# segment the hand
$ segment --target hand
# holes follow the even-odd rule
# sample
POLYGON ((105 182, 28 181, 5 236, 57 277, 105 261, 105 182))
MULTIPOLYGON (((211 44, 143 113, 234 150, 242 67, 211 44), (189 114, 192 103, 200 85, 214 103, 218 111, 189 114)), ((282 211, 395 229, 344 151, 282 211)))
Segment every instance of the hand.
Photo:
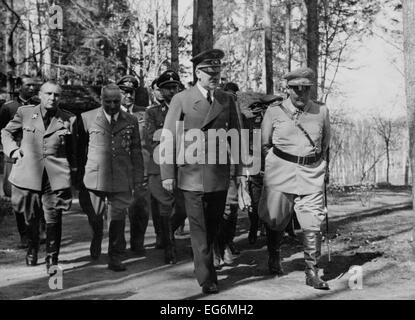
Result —
POLYGON ((242 188, 246 190, 247 188, 247 177, 245 176, 237 176, 236 179, 237 186, 240 186, 238 185, 242 184, 242 188))
POLYGON ((144 197, 145 191, 146 193, 146 187, 145 189, 144 183, 138 183, 134 185, 134 191, 133 189, 134 197, 135 198, 140 197, 144 197))
POLYGON ((162 183, 163 188, 169 192, 171 192, 172 193, 176 185, 176 180, 174 179, 165 179, 167 180, 163 180, 162 183))

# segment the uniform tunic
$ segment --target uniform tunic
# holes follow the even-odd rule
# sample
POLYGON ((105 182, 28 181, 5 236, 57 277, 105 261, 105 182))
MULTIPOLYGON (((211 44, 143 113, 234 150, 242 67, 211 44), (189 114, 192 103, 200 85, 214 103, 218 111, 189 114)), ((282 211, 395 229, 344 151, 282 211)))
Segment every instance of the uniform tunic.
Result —
POLYGON ((327 108, 310 101, 302 112, 293 106, 290 99, 283 101, 283 106, 295 115, 295 119, 307 132, 315 144, 315 149, 302 131, 297 127, 295 123, 281 108, 277 103, 269 107, 266 111, 262 125, 262 146, 265 156, 264 190, 260 205, 260 217, 271 227, 282 231, 290 219, 290 213, 294 207, 301 225, 305 229, 315 230, 319 228, 323 217, 323 197, 324 179, 327 163, 325 157, 329 145, 330 135, 329 112, 327 108), (275 155, 272 149, 273 146, 288 154, 303 157, 321 153, 323 154, 322 158, 314 164, 304 165, 287 161, 275 155))

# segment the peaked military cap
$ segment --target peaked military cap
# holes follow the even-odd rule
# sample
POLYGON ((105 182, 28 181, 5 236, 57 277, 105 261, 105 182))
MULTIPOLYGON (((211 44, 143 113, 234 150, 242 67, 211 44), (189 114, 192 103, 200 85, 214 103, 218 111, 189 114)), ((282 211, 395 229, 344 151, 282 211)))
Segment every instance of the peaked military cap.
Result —
POLYGON ((287 73, 284 77, 287 81, 287 85, 290 86, 310 86, 314 85, 315 74, 313 70, 307 67, 303 67, 292 71, 292 72, 287 73))
POLYGON ((175 84, 179 85, 181 84, 179 75, 174 71, 172 70, 167 70, 160 75, 156 82, 157 87, 161 88, 169 84, 175 84))
POLYGON ((158 78, 156 78, 152 81, 151 85, 151 89, 154 89, 152 90, 159 88, 157 86, 157 82, 158 78))
POLYGON ((237 92, 236 94, 240 109, 242 114, 248 118, 252 118, 256 114, 267 106, 278 100, 282 101, 284 97, 280 94, 274 95, 270 95, 262 93, 256 92, 237 92))
POLYGON ((138 81, 134 76, 130 75, 127 75, 123 77, 117 82, 117 84, 120 88, 121 89, 137 89, 138 87, 138 81))
POLYGON ((221 59, 223 59, 224 55, 225 55, 223 51, 219 49, 210 49, 212 50, 207 50, 200 53, 192 58, 191 60, 196 68, 201 69, 204 71, 209 72, 219 72, 221 67, 221 59))

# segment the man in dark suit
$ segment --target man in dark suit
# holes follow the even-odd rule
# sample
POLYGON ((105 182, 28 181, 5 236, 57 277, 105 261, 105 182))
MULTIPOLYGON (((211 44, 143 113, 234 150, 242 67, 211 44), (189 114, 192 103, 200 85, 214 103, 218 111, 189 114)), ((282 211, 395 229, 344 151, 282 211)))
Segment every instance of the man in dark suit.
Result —
MULTIPOLYGON (((128 210, 128 215, 130 223, 130 249, 137 255, 141 256, 145 255, 144 238, 148 224, 149 214, 147 203, 149 196, 147 190, 142 189, 143 194, 135 193, 133 202, 128 210)), ((147 177, 147 165, 149 161, 149 154, 145 147, 144 130, 144 111, 139 109, 135 104, 135 97, 138 86, 138 81, 133 75, 126 75, 119 80, 117 84, 121 91, 121 110, 130 114, 136 117, 138 123, 144 164, 144 176, 147 177)))
MULTIPOLYGON (((20 106, 33 105, 38 104, 38 99, 36 96, 38 92, 41 82, 39 79, 33 78, 27 75, 22 75, 20 78, 21 85, 20 86, 19 95, 16 100, 11 100, 4 103, 0 110, 0 130, 2 130, 13 118, 20 106)), ((19 249, 27 248, 28 244, 25 219, 24 218, 24 212, 13 210, 15 215, 17 226, 21 241, 18 247, 19 249)), ((3 187, 4 195, 10 198, 12 191, 12 186, 8 178, 15 160, 10 158, 5 155, 4 160, 4 166, 3 187)), ((39 237, 45 238, 44 234, 45 224, 44 219, 41 217, 41 224, 40 228, 43 234, 39 237)))
POLYGON ((71 176, 77 170, 76 153, 76 132, 74 132, 76 116, 59 108, 58 103, 61 90, 60 86, 50 81, 42 85, 40 92, 40 106, 24 106, 19 108, 15 116, 2 131, 2 141, 5 154, 16 161, 12 168, 9 179, 13 186, 12 197, 12 204, 19 211, 24 211, 29 235, 29 246, 26 258, 27 265, 32 266, 37 265, 37 260, 39 244, 39 225, 40 217, 44 213, 46 224, 46 267, 49 274, 56 273, 50 266, 58 264, 62 227, 62 211, 70 208, 72 198, 71 193, 71 176), (16 137, 22 136, 20 143, 16 137))
MULTIPOLYGON (((166 118, 160 148, 160 156, 165 155, 164 159, 160 158, 161 177, 164 188, 172 193, 176 185, 184 194, 185 204, 190 226, 190 230, 196 277, 203 293, 209 294, 218 292, 216 271, 213 264, 213 245, 225 206, 230 174, 230 166, 228 154, 228 136, 219 135, 221 129, 227 130, 235 128, 238 135, 238 140, 231 146, 239 150, 239 136, 241 125, 240 115, 236 107, 234 99, 231 95, 221 90, 216 89, 219 85, 221 66, 221 60, 224 56, 223 50, 213 49, 201 53, 192 59, 195 66, 195 72, 198 80, 195 86, 178 94, 173 97, 166 118), (213 138, 209 134, 213 132, 218 135, 213 138), (192 141, 196 135, 196 142, 192 141)), ((243 171, 239 165, 237 170, 239 177, 243 171)))
POLYGON ((183 222, 186 218, 183 196, 180 190, 175 189, 174 194, 167 191, 163 188, 160 175, 160 169, 159 164, 156 164, 153 158, 153 153, 159 144, 160 134, 173 96, 178 93, 180 83, 180 78, 178 74, 170 69, 161 74, 156 83, 161 92, 164 100, 159 104, 154 105, 146 110, 146 122, 147 144, 150 155, 150 159, 148 168, 149 180, 149 188, 152 196, 157 202, 159 215, 153 213, 153 222, 157 221, 160 226, 161 243, 165 251, 165 261, 168 265, 177 263, 176 251, 175 246, 174 232, 183 222))
POLYGON ((125 227, 125 216, 134 198, 134 194, 142 193, 144 170, 139 131, 137 119, 130 114, 121 110, 121 93, 119 87, 113 83, 103 88, 101 94, 102 107, 81 114, 82 122, 80 126, 79 138, 80 148, 79 158, 80 166, 84 167, 82 197, 85 202, 83 207, 87 214, 93 233, 90 249, 91 258, 95 260, 100 257, 103 231, 103 216, 105 209, 105 202, 108 201, 109 232, 108 261, 108 269, 115 271, 123 271, 127 269, 121 261, 125 245, 124 231, 125 227))

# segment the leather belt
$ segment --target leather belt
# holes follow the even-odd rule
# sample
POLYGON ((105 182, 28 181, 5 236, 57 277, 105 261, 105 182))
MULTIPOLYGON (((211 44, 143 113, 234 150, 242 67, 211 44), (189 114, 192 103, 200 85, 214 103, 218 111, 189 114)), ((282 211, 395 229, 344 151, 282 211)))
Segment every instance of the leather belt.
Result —
POLYGON ((316 154, 312 156, 308 156, 304 157, 297 156, 286 153, 274 146, 273 149, 274 154, 279 157, 287 161, 299 164, 300 165, 309 165, 313 164, 317 162, 321 159, 322 153, 316 154))

